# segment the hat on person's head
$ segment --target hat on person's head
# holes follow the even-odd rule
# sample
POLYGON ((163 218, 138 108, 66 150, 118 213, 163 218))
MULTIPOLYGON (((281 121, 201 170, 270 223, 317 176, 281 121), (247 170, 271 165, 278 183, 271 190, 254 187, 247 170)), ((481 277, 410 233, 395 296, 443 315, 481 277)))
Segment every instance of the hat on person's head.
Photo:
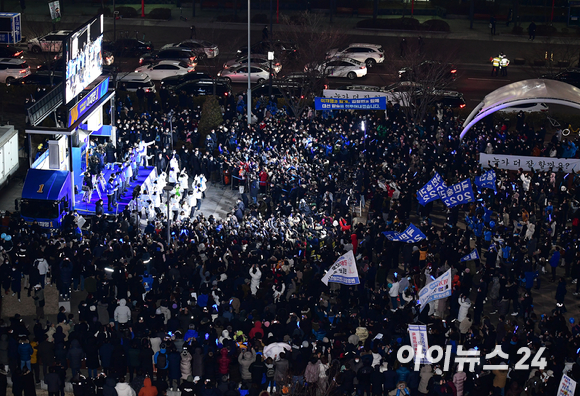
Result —
POLYGON ((443 373, 441 369, 439 368, 438 367, 435 371, 435 375, 441 376, 443 373))
POLYGON ((39 289, 41 288, 41 285, 39 284, 37 284, 33 287, 39 289))
POLYGON ((193 382, 196 383, 201 380, 200 376, 196 376, 193 378, 193 382))

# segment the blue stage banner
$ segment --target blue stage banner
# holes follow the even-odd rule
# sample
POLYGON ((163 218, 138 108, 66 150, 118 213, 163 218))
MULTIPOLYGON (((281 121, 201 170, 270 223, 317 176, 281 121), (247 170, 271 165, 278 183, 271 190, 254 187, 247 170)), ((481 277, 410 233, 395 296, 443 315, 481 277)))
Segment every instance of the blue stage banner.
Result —
POLYGON ((468 179, 465 180, 440 191, 439 192, 442 201, 450 208, 462 204, 468 203, 474 201, 474 194, 472 188, 471 181, 468 179))
POLYGON ((315 97, 315 110, 386 110, 386 97, 382 97, 358 99, 345 99, 325 98, 315 97))

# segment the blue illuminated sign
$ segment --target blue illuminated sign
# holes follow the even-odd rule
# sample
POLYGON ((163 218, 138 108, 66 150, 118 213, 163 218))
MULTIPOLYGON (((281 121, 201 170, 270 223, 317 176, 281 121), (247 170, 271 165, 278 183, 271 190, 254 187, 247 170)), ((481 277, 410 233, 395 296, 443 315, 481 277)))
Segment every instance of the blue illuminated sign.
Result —
POLYGON ((74 106, 70 109, 69 113, 68 126, 69 127, 77 121, 90 109, 92 105, 100 100, 108 92, 109 84, 109 76, 102 81, 86 96, 74 106))
POLYGON ((358 99, 347 99, 325 98, 315 97, 315 110, 386 110, 386 97, 381 97, 358 99))

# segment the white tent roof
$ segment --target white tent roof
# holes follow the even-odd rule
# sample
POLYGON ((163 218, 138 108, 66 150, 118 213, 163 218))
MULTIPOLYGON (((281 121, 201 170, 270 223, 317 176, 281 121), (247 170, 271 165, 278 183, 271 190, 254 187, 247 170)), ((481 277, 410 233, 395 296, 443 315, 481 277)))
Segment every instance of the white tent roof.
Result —
POLYGON ((480 104, 476 107, 465 121, 463 125, 463 130, 460 135, 461 139, 473 125, 486 116, 504 108, 529 103, 551 103, 564 105, 580 109, 580 89, 561 81, 544 79, 531 79, 517 82, 507 85, 496 90, 487 95, 480 104))

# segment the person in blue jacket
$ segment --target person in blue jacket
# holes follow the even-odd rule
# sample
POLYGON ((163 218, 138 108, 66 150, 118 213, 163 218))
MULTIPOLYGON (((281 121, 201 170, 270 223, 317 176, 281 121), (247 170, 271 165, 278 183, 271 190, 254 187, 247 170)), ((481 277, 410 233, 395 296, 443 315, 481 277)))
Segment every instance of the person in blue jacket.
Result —
POLYGON ((113 206, 116 206, 115 196, 115 192, 114 177, 111 177, 107 183, 105 189, 106 187, 106 192, 108 200, 108 209, 109 211, 113 211, 113 206))
POLYGON ((27 338, 23 337, 20 340, 18 347, 18 353, 20 360, 20 370, 25 366, 31 371, 31 357, 34 351, 27 338))
POLYGON ((558 266, 560 262, 561 255, 560 254, 560 249, 556 248, 549 260, 549 263, 551 267, 552 271, 552 277, 551 282, 555 282, 556 278, 556 271, 558 266))
POLYGON ((168 354, 164 343, 162 343, 160 351, 156 352, 154 356, 154 363, 157 369, 157 376, 159 381, 165 382, 168 373, 169 361, 168 354))

